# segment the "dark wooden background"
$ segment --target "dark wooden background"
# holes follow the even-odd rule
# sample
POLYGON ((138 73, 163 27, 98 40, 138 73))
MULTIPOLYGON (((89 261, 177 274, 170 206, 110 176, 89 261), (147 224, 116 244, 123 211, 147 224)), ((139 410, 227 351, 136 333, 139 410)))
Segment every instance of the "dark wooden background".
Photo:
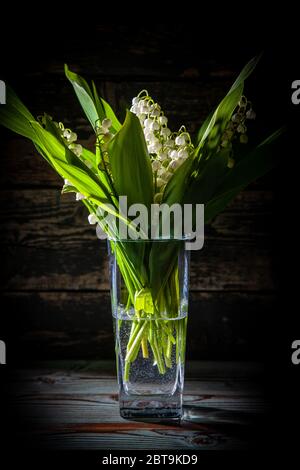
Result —
MULTIPOLYGON (((105 243, 96 238, 94 228, 87 223, 87 215, 83 205, 74 201, 74 195, 60 195, 62 182, 26 140, 2 130, 0 195, 1 199, 1 276, 2 304, 8 313, 0 325, 10 347, 7 353, 13 361, 14 344, 18 344, 18 362, 21 350, 23 359, 113 358, 114 353, 105 243)), ((92 132, 84 117, 70 84, 64 77, 63 65, 66 61, 71 69, 95 80, 100 92, 123 117, 125 106, 144 87, 160 102, 169 118, 172 129, 184 124, 194 134, 207 114, 225 94, 242 66, 261 49, 254 45, 247 47, 240 42, 231 48, 226 43, 213 47, 203 46, 203 37, 183 26, 129 29, 121 26, 99 26, 89 35, 80 34, 70 39, 52 37, 46 41, 39 35, 40 49, 28 51, 28 43, 19 43, 18 65, 8 56, 1 72, 35 115, 45 111, 77 132, 84 142, 92 143, 92 132)), ((276 254, 274 250, 274 222, 276 218, 276 194, 274 190, 278 176, 275 171, 243 191, 223 214, 219 215, 206 229, 204 250, 192 254, 188 359, 216 359, 257 360, 265 353, 265 332, 274 318, 276 298, 276 254)), ((249 138, 256 140, 281 124, 273 94, 265 93, 275 66, 272 53, 268 50, 254 77, 247 82, 246 94, 253 102, 259 116, 249 138)), ((281 78, 277 73, 271 90, 275 90, 281 78)))

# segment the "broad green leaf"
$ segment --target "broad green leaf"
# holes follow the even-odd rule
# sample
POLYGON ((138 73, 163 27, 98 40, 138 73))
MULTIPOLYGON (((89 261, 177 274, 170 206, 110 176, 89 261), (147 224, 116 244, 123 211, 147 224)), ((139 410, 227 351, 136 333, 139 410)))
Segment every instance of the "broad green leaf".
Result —
POLYGON ((73 165, 67 162, 62 161, 58 159, 57 164, 63 172, 63 177, 69 180, 80 192, 86 196, 93 196, 96 198, 102 199, 107 202, 106 196, 100 187, 84 170, 73 165))
POLYGON ((220 183, 225 177, 229 170, 227 166, 229 156, 228 151, 224 150, 218 153, 208 160, 202 171, 197 175, 192 175, 189 186, 186 189, 184 196, 184 203, 202 204, 206 203, 214 194, 220 183))
POLYGON ((109 145, 110 161, 112 174, 115 188, 119 196, 126 195, 128 199, 128 206, 137 203, 142 203, 149 207, 153 199, 153 181, 152 170, 144 136, 139 120, 133 113, 127 111, 126 118, 121 129, 115 136, 109 145))
POLYGON ((92 93, 90 88, 86 81, 79 75, 70 71, 65 63, 65 74, 73 86, 74 90, 81 105, 86 115, 94 130, 95 130, 97 124, 99 120, 99 118, 95 103, 94 102, 92 93))
POLYGON ((190 157, 174 172, 174 174, 167 184, 164 191, 163 198, 162 202, 171 205, 175 203, 181 203, 183 199, 189 181, 189 177, 193 166, 193 161, 190 157))
MULTIPOLYGON (((226 124, 230 118, 232 113, 239 101, 243 91, 244 81, 248 78, 255 68, 261 56, 259 55, 250 60, 242 70, 230 89, 227 95, 223 99, 216 109, 214 113, 208 116, 202 125, 198 133, 197 142, 199 144, 205 140, 208 136, 217 140, 217 136, 224 131, 226 124), (215 135, 211 135, 212 128, 217 125, 217 129, 213 131, 215 135)), ((214 149, 215 145, 213 145, 214 149)))
POLYGON ((277 140, 284 131, 284 127, 275 132, 262 142, 253 150, 235 165, 228 173, 224 180, 218 188, 218 193, 226 192, 235 187, 246 186, 252 181, 262 176, 274 167, 279 163, 279 155, 275 145, 277 146, 277 140))
POLYGON ((201 142, 204 134, 205 134, 207 128, 212 118, 214 112, 212 112, 206 117, 205 121, 202 124, 198 132, 197 137, 197 143, 201 142))
POLYGON ((0 106, 0 123, 4 126, 16 133, 21 135, 31 140, 35 141, 36 135, 30 123, 30 121, 35 119, 33 117, 27 109, 22 103, 10 87, 7 87, 6 98, 6 104, 0 106))
POLYGON ((121 125, 109 103, 106 102, 103 98, 99 97, 96 87, 94 82, 92 80, 92 85, 94 97, 94 99, 99 117, 101 121, 105 118, 111 119, 112 123, 112 130, 116 132, 118 132, 122 126, 121 125))
POLYGON ((230 90, 231 91, 237 87, 247 79, 252 73, 256 67, 262 55, 262 53, 261 53, 250 60, 244 67, 235 81, 232 86, 230 90))
POLYGON ((238 86, 231 90, 221 102, 214 113, 205 131, 202 136, 199 146, 203 143, 206 148, 206 153, 213 151, 219 146, 220 139, 224 132, 226 126, 231 117, 233 112, 237 105, 242 95, 243 91, 243 83, 240 83, 238 86))
POLYGON ((237 187, 224 193, 219 196, 215 197, 208 202, 205 206, 204 217, 205 223, 209 222, 212 219, 219 213, 224 210, 229 203, 235 198, 240 191, 244 189, 244 186, 240 186, 242 187, 237 187))
POLYGON ((253 181, 262 176, 279 164, 279 156, 277 147, 279 142, 277 140, 285 129, 281 128, 270 136, 240 161, 236 165, 233 169, 228 172, 227 175, 217 189, 216 193, 212 199, 205 205, 205 223, 210 220, 223 210, 224 210, 227 205, 240 191, 253 181))
POLYGON ((177 256, 178 250, 180 246, 180 241, 173 240, 171 241, 153 241, 149 257, 150 279, 150 283, 153 301, 155 301, 164 287, 172 271, 177 260, 177 256))
MULTIPOLYGON (((37 135, 42 149, 47 158, 51 161, 53 166, 57 169, 57 164, 61 169, 61 163, 64 163, 68 165, 72 165, 80 170, 82 175, 86 175, 88 179, 86 180, 92 180, 99 190, 100 196, 110 200, 110 190, 104 180, 100 180, 79 158, 53 135, 36 122, 32 122, 32 125, 37 135)), ((78 186, 79 191, 81 191, 78 186)))

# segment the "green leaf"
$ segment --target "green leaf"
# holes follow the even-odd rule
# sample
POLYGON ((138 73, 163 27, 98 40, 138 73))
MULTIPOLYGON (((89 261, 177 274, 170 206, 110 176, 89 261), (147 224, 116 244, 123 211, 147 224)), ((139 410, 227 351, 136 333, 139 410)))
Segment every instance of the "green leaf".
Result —
POLYGON ((207 128, 211 120, 214 113, 215 112, 211 112, 206 118, 205 120, 202 124, 198 132, 197 139, 197 143, 201 142, 204 134, 205 134, 207 128))
POLYGON ((243 91, 243 83, 241 83, 229 92, 221 102, 214 113, 206 129, 201 138, 199 145, 200 147, 203 143, 206 148, 206 153, 213 151, 219 146, 220 139, 224 132, 226 126, 231 117, 233 112, 237 105, 242 95, 243 91))
POLYGON ((101 119, 101 121, 105 118, 111 119, 112 123, 112 129, 114 132, 118 132, 122 126, 111 107, 103 98, 99 97, 96 87, 94 82, 92 80, 92 85, 94 97, 94 99, 96 106, 99 118, 101 119))
POLYGON ((94 130, 96 129, 97 122, 100 118, 94 102, 92 93, 90 88, 86 81, 79 75, 70 71, 65 63, 65 74, 73 86, 74 90, 81 105, 86 115, 94 130))
POLYGON ((184 196, 184 203, 202 204, 206 203, 211 198, 229 170, 227 166, 229 154, 227 150, 222 150, 208 160, 202 171, 198 174, 192 175, 190 183, 186 189, 184 196))
POLYGON ((180 203, 182 202, 185 191, 188 184, 188 179, 190 175, 192 168, 193 164, 193 160, 189 157, 174 173, 172 177, 167 184, 164 191, 162 202, 171 205, 174 203, 180 203))
POLYGON ((177 256, 179 247, 182 242, 174 240, 169 241, 153 241, 149 257, 150 279, 150 283, 153 301, 157 301, 156 300, 159 294, 163 289, 177 261, 177 256))
POLYGON ((209 135, 210 140, 216 141, 213 145, 210 142, 210 147, 215 148, 218 143, 218 138, 224 131, 225 127, 240 99, 243 92, 244 81, 248 78, 255 68, 261 56, 259 55, 250 60, 242 70, 226 95, 213 113, 208 116, 202 125, 198 133, 197 140, 197 144, 202 144, 209 135))
POLYGON ((93 196, 97 198, 102 199, 107 201, 105 194, 94 179, 89 176, 86 171, 71 164, 60 160, 56 162, 61 170, 63 177, 67 179, 83 194, 88 197, 93 196))
POLYGON ((205 206, 205 222, 209 221, 225 208, 230 201, 244 188, 253 181, 262 176, 272 169, 277 166, 279 162, 278 145, 277 139, 281 136, 284 131, 284 127, 275 132, 265 140, 241 160, 229 171, 223 181, 218 187, 214 196, 205 206))
MULTIPOLYGON (((40 150, 42 150, 44 158, 50 161, 53 167, 57 170, 62 168, 62 164, 71 165, 79 170, 81 175, 86 175, 88 179, 86 181, 92 180, 94 184, 93 187, 98 186, 98 193, 92 193, 95 194, 99 194, 109 200, 110 200, 110 190, 107 186, 106 182, 98 178, 78 157, 53 135, 36 122, 31 122, 32 126, 35 131, 38 138, 40 150)), ((87 187, 85 192, 78 187, 78 190, 84 194, 89 194, 89 190, 87 187)), ((65 178, 69 179, 69 178, 59 171, 59 173, 65 178)))
POLYGON ((232 86, 230 90, 231 91, 238 87, 241 84, 251 75, 260 59, 262 55, 262 53, 261 53, 250 60, 244 67, 235 81, 232 86))
POLYGON ((1 124, 14 132, 32 140, 36 142, 36 135, 30 123, 34 118, 28 110, 9 86, 7 86, 6 95, 6 104, 0 106, 0 124, 1 124))
POLYGON ((122 127, 110 143, 109 148, 111 169, 114 183, 118 195, 126 195, 128 199, 128 206, 137 203, 141 203, 149 207, 153 199, 153 181, 152 170, 144 136, 139 120, 133 113, 127 111, 126 118, 122 127))

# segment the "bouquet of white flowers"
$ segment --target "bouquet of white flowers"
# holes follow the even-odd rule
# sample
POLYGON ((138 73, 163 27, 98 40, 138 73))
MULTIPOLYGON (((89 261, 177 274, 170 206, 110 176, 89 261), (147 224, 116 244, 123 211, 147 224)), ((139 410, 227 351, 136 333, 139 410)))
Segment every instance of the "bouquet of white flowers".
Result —
POLYGON ((144 89, 135 97, 123 123, 119 121, 111 107, 98 93, 94 82, 90 85, 81 77, 65 67, 65 72, 95 133, 95 148, 93 152, 78 143, 76 133, 45 114, 36 120, 11 89, 7 89, 7 105, 0 105, 0 123, 17 133, 31 140, 38 152, 64 180, 63 193, 75 192, 76 196, 86 207, 89 213, 88 219, 90 223, 95 223, 108 235, 125 287, 122 304, 125 312, 130 312, 132 322, 124 362, 124 381, 129 381, 130 367, 140 353, 146 359, 152 360, 161 375, 171 366, 172 349, 177 347, 180 338, 181 356, 177 350, 176 359, 184 357, 186 318, 176 324, 176 337, 172 319, 177 318, 180 307, 178 283, 178 270, 175 260, 178 247, 175 243, 159 244, 145 241, 136 245, 126 242, 120 234, 120 224, 131 229, 132 238, 146 239, 149 234, 150 224, 141 230, 121 211, 119 196, 127 196, 128 206, 142 204, 149 209, 152 204, 180 205, 198 203, 205 204, 205 223, 213 218, 249 183, 264 174, 277 164, 277 159, 273 151, 275 141, 282 131, 278 130, 253 149, 248 143, 247 122, 256 118, 251 102, 243 95, 244 80, 251 74, 259 58, 254 58, 244 68, 222 101, 203 123, 193 142, 188 130, 183 126, 176 132, 169 128, 168 119, 160 105, 144 89), (145 320, 150 318, 165 319, 147 324, 145 320), (108 221, 107 214, 113 215, 115 221, 108 221))

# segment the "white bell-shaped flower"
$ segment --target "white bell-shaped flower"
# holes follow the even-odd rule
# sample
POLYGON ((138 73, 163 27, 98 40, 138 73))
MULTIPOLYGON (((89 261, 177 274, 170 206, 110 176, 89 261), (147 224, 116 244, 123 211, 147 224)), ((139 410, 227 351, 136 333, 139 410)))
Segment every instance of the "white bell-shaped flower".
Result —
POLYGON ((98 222, 98 218, 97 218, 96 214, 92 213, 90 214, 89 214, 88 218, 89 224, 93 224, 92 225, 97 223, 98 222))

